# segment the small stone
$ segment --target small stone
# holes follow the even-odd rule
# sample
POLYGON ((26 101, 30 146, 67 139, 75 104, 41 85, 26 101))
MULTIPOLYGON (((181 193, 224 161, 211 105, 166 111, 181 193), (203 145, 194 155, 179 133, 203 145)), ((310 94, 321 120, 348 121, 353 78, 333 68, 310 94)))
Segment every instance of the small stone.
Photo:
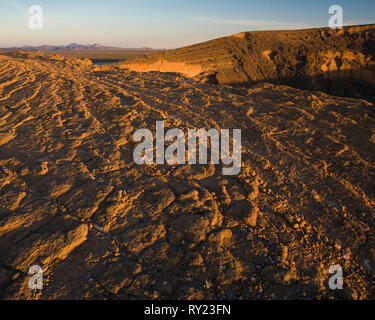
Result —
POLYGON ((259 208, 257 207, 253 207, 249 213, 245 215, 243 219, 245 223, 249 225, 250 226, 255 227, 257 223, 258 214, 259 212, 259 208))
POLYGON ((197 201, 199 197, 199 194, 197 190, 192 190, 191 192, 184 194, 180 195, 179 200, 182 201, 189 201, 189 200, 193 201, 197 201))
POLYGON ((233 235, 231 230, 229 229, 223 229, 225 230, 220 230, 220 231, 210 235, 208 239, 210 242, 214 242, 219 243, 221 244, 227 240, 229 240, 232 236, 233 235))
POLYGON ((251 191, 248 195, 248 199, 251 201, 255 200, 258 196, 259 195, 259 191, 258 187, 254 186, 253 187, 252 193, 251 191))

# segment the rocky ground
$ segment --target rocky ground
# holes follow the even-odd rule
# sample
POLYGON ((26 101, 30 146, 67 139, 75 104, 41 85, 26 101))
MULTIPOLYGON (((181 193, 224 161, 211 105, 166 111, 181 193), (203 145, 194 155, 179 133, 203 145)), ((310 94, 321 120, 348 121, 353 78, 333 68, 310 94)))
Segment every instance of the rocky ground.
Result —
POLYGON ((308 299, 314 298, 375 299, 375 106, 366 100, 336 97, 316 91, 305 91, 285 86, 265 83, 243 88, 203 83, 174 73, 139 73, 110 66, 93 66, 89 61, 35 53, 0 54, 0 298, 7 299, 308 299), (167 128, 242 128, 242 170, 238 176, 223 176, 221 165, 135 165, 132 154, 136 145, 132 138, 136 129, 147 128, 154 131, 156 120, 164 120, 167 128), (344 290, 333 291, 328 288, 329 267, 339 263, 344 271, 344 290), (28 269, 35 264, 42 266, 44 273, 44 290, 30 291, 28 269))

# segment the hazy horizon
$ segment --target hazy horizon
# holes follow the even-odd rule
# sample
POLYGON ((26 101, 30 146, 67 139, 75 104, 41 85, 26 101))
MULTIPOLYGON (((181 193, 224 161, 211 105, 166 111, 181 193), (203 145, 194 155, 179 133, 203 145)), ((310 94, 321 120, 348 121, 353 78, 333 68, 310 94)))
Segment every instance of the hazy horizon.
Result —
POLYGON ((37 48, 40 47, 48 46, 49 47, 67 47, 71 45, 86 46, 101 45, 99 46, 117 49, 153 49, 155 48, 147 47, 124 47, 110 46, 104 45, 100 43, 80 43, 70 42, 72 43, 60 44, 62 45, 51 44, 45 45, 47 44, 33 45, 28 45, 28 44, 17 46, 4 47, 0 47, 0 49, 13 48, 33 47, 37 48))
POLYGON ((370 24, 375 22, 372 14, 375 10, 375 3, 368 0, 355 1, 345 0, 338 3, 319 0, 308 3, 293 1, 281 4, 274 0, 264 1, 251 1, 237 0, 230 2, 209 0, 202 3, 196 0, 183 3, 170 0, 158 1, 147 0, 134 2, 128 1, 111 0, 104 2, 95 0, 90 1, 24 0, 2 0, 0 4, 0 10, 2 17, 0 24, 0 47, 14 47, 47 45, 90 44, 98 43, 102 45, 125 48, 136 48, 147 47, 157 49, 177 48, 245 31, 266 30, 301 29, 327 26, 329 17, 328 9, 331 5, 338 4, 344 8, 344 25, 370 24), (28 8, 33 5, 39 5, 43 8, 44 18, 44 30, 29 30, 28 25, 29 14, 28 8))

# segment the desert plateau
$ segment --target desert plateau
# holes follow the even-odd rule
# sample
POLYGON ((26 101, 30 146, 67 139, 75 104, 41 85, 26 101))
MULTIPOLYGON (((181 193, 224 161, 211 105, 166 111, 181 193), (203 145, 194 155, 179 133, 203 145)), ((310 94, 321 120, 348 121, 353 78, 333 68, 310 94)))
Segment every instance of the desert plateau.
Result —
POLYGON ((98 65, 86 56, 49 52, 18 50, 0 52, 0 298, 13 300, 28 299, 200 300, 375 299, 375 25, 360 25, 341 29, 315 28, 301 30, 244 32, 178 49, 136 54, 123 61, 107 52, 104 59, 116 60, 114 64, 98 65), (145 127, 155 133, 156 121, 164 121, 165 129, 242 129, 241 170, 237 175, 222 175, 223 164, 136 164, 133 157, 135 147, 134 132, 145 127), (330 268, 335 265, 343 267, 345 285, 342 291, 329 289, 330 268), (29 267, 38 264, 43 270, 43 290, 30 290, 29 267))

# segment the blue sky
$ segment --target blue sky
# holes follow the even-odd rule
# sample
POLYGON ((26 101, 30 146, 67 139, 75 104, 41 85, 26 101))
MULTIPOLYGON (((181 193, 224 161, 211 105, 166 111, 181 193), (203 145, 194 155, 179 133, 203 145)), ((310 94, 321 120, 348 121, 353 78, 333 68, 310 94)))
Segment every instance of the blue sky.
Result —
POLYGON ((303 0, 233 0, 229 1, 213 0, 78 0, 0 0, 0 47, 30 45, 79 43, 83 44, 96 43, 125 47, 138 47, 147 46, 157 48, 175 48, 243 31, 281 29, 293 29, 323 26, 327 26, 329 17, 328 8, 332 5, 341 5, 344 13, 344 24, 358 24, 375 23, 375 0, 334 0, 330 1, 318 0, 309 1, 303 0), (40 5, 44 12, 44 30, 30 30, 28 26, 29 15, 28 8, 33 5, 40 5))

